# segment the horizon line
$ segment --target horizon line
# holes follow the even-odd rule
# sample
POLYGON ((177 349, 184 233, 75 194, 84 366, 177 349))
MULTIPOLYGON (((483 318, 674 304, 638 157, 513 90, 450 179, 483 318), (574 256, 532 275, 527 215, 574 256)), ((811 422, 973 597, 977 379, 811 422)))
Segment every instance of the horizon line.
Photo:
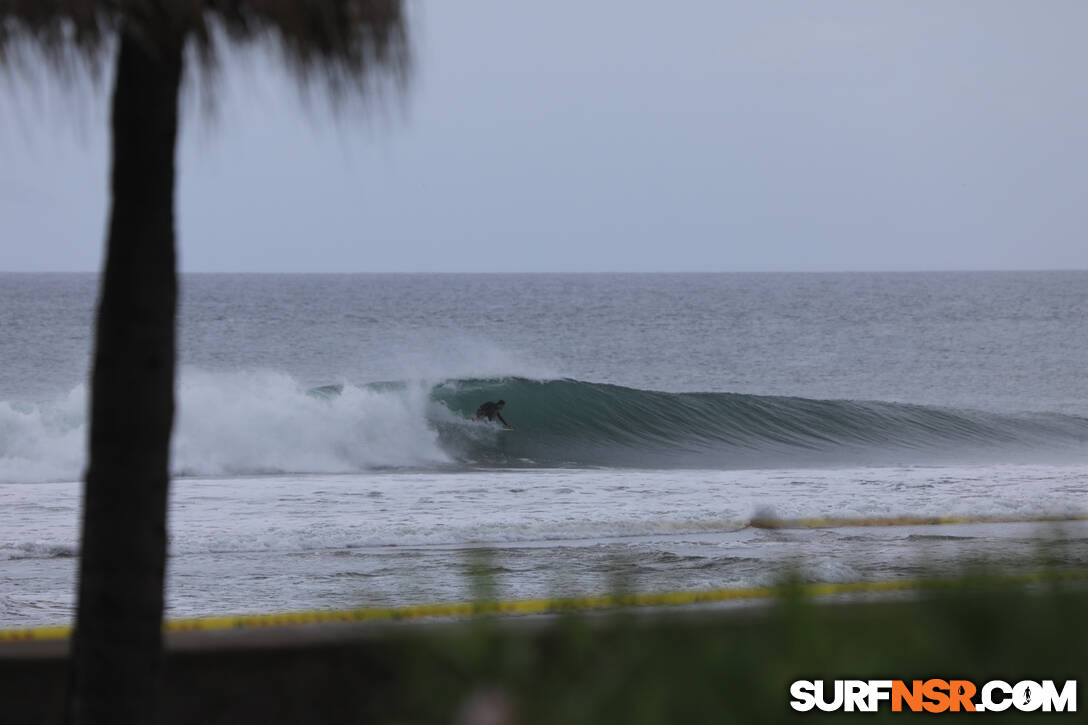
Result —
MULTIPOLYGON (((323 271, 306 270, 302 271, 238 270, 178 270, 178 275, 252 275, 275 276, 279 275, 314 276, 408 276, 412 275, 453 276, 507 275, 511 276, 554 275, 631 275, 687 275, 696 276, 719 275, 777 275, 908 274, 1032 273, 1075 273, 1088 272, 1088 267, 1064 268, 1040 267, 1036 268, 940 268, 890 269, 835 269, 815 270, 791 269, 715 270, 554 270, 482 271, 386 270, 323 271)), ((100 275, 103 270, 0 270, 0 275, 100 275)))

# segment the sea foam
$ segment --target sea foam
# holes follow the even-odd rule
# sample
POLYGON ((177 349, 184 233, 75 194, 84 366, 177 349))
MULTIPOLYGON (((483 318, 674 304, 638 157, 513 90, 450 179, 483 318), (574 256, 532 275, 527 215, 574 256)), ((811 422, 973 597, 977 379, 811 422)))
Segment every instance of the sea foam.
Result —
MULTIPOLYGON (((437 405, 429 400, 430 385, 423 382, 386 387, 344 385, 339 395, 326 397, 313 394, 289 374, 268 370, 213 372, 188 368, 182 371, 176 390, 177 409, 172 446, 171 465, 174 475, 229 475, 291 472, 332 473, 401 467, 431 467, 451 462, 450 456, 440 447, 428 411, 437 405)), ((85 466, 87 431, 87 393, 84 385, 78 385, 62 400, 36 404, 0 403, 0 483, 78 480, 85 466)))

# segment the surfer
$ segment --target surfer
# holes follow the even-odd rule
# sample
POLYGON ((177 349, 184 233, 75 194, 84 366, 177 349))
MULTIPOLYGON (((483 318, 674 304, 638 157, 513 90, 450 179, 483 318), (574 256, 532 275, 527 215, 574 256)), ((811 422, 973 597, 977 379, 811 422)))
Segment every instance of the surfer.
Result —
POLYGON ((513 427, 502 417, 501 412, 505 405, 505 401, 500 399, 496 402, 485 402, 477 409, 474 420, 479 421, 486 417, 488 421, 492 421, 497 417, 507 429, 513 427))

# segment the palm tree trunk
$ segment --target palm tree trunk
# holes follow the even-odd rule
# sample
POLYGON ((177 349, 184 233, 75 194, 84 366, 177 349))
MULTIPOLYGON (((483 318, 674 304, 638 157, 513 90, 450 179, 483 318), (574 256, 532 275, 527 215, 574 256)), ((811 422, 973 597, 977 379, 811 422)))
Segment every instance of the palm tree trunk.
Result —
POLYGON ((75 723, 144 723, 153 722, 161 673, 169 445, 174 413, 175 323, 177 289, 174 222, 175 153, 179 86, 182 68, 182 35, 168 31, 161 34, 145 23, 136 31, 129 25, 122 29, 112 107, 112 206, 104 273, 101 283, 91 395, 90 459, 85 481, 78 609, 71 653, 67 719, 75 723))

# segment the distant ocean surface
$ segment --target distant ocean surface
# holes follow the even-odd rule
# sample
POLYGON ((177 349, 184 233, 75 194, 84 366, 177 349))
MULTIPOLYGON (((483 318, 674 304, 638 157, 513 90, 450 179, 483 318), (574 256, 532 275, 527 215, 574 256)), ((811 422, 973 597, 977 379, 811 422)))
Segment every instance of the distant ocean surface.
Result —
MULTIPOLYGON (((1088 272, 1023 273, 583 275, 187 275, 182 280, 178 409, 173 446, 168 615, 179 616, 461 601, 472 594, 468 571, 485 559, 499 596, 512 598, 604 593, 618 584, 643 592, 766 585, 793 568, 816 582, 906 578, 981 558, 1012 568, 1043 550, 1066 566, 1088 566, 1088 272), (949 517, 980 519, 974 523, 769 529, 751 526, 752 519, 949 517), (512 431, 470 420, 479 403, 502 398, 512 431), (1082 519, 1043 526, 1040 517, 1082 519)), ((87 380, 97 279, 94 275, 0 275, 0 628, 70 622, 78 551, 79 479, 85 463, 87 380)))

